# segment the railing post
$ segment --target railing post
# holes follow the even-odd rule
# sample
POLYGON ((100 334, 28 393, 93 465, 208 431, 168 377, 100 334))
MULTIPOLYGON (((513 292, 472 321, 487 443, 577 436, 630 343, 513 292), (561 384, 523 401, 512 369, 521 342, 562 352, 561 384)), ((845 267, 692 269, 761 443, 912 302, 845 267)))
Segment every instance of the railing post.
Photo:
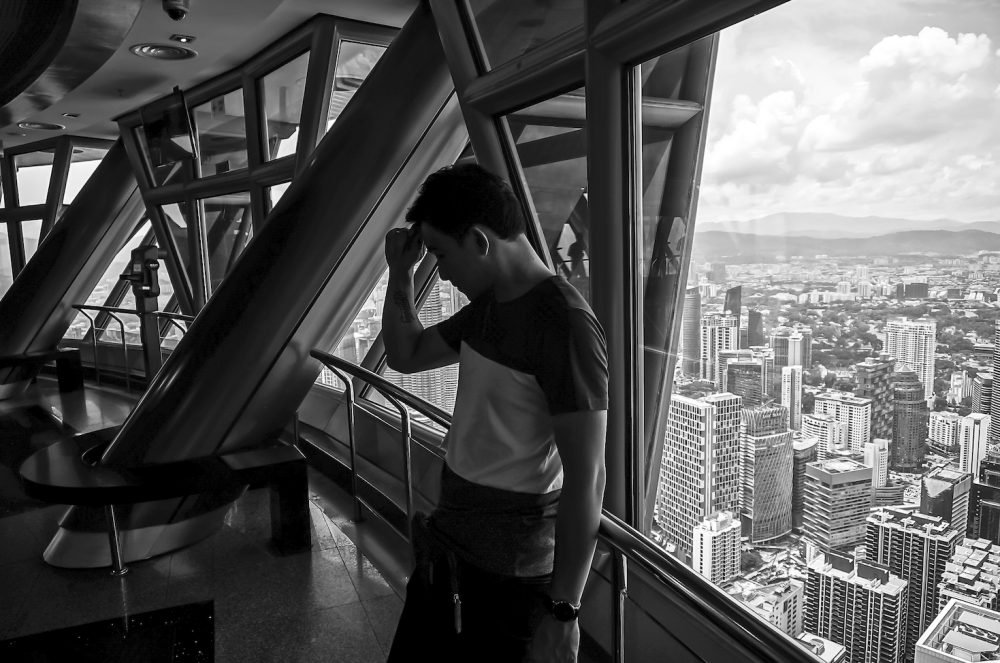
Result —
POLYGON ((90 329, 92 337, 93 357, 96 383, 100 386, 101 380, 98 352, 98 340, 97 342, 98 330, 94 317, 87 313, 81 305, 73 306, 90 321, 90 329))
POLYGON ((113 505, 105 505, 105 512, 108 525, 108 531, 112 564, 112 575, 118 577, 126 575, 129 570, 123 563, 120 544, 118 527, 113 505))
POLYGON ((323 362, 325 366, 335 373, 340 380, 345 384, 345 392, 347 400, 348 440, 350 456, 350 466, 354 508, 354 523, 363 522, 362 504, 359 493, 359 485, 357 471, 357 456, 355 436, 355 390, 351 379, 340 370, 323 362))
POLYGON ((131 391, 130 369, 130 365, 125 335, 125 326, 123 320, 117 316, 115 312, 107 311, 110 317, 117 321, 120 327, 121 335, 121 343, 123 354, 125 377, 127 390, 131 391))
POLYGON ((625 644, 626 640, 625 627, 625 608, 628 591, 628 574, 627 559, 621 550, 613 548, 614 570, 614 579, 616 595, 614 609, 614 623, 615 627, 614 638, 614 657, 615 663, 625 663, 625 644))

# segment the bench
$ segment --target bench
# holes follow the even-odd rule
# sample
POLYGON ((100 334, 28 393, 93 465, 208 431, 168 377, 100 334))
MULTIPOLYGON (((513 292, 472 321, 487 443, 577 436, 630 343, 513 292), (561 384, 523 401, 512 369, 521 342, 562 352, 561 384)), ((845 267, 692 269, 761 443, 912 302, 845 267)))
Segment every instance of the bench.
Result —
POLYGON ((207 493, 235 486, 268 487, 270 492, 270 512, 272 541, 281 554, 300 552, 311 548, 311 522, 309 512, 307 468, 306 459, 295 446, 281 444, 192 459, 126 469, 97 465, 96 461, 114 435, 105 430, 64 439, 38 451, 25 460, 19 471, 26 495, 45 502, 86 506, 104 506, 108 524, 114 573, 119 576, 127 572, 121 561, 114 506, 207 493))
POLYGON ((28 379, 34 377, 40 367, 45 364, 55 361, 59 392, 66 392, 83 390, 84 382, 82 366, 79 348, 55 348, 50 350, 36 351, 12 355, 0 356, 0 369, 10 368, 15 369, 21 369, 24 373, 24 377, 19 379, 28 379))

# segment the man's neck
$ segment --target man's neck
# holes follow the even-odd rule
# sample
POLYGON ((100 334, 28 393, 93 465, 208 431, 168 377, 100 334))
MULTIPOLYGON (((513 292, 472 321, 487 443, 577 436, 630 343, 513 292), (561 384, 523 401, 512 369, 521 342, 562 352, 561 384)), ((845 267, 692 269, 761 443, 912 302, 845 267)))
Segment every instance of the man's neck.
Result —
POLYGON ((498 271, 494 282, 493 291, 495 299, 502 302, 515 299, 526 293, 541 282, 553 276, 553 272, 544 264, 525 237, 523 236, 505 248, 503 259, 498 266, 498 271))

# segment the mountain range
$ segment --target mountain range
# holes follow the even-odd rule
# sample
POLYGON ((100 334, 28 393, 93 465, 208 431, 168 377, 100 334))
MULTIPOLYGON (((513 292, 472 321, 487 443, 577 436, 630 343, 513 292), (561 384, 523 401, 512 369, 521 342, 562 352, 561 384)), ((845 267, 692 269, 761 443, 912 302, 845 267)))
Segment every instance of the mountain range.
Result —
POLYGON ((908 231, 931 231, 935 230, 954 231, 977 230, 1000 234, 1000 221, 964 223, 948 219, 918 220, 884 217, 852 217, 823 213, 784 212, 744 221, 700 222, 696 224, 696 233, 720 231, 719 232, 782 236, 786 235, 812 237, 820 239, 870 237, 908 231))

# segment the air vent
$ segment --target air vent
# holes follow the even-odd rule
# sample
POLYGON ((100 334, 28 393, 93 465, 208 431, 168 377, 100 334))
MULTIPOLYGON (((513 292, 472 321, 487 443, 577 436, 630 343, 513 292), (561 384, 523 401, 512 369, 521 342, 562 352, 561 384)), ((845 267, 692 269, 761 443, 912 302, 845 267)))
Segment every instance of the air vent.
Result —
POLYGON ((169 44, 151 43, 135 44, 130 47, 130 51, 137 56, 162 60, 183 60, 193 58, 197 56, 197 52, 192 49, 181 46, 169 44))
POLYGON ((27 121, 18 122, 18 127, 23 129, 32 130, 57 131, 65 129, 64 125, 52 123, 27 121))

